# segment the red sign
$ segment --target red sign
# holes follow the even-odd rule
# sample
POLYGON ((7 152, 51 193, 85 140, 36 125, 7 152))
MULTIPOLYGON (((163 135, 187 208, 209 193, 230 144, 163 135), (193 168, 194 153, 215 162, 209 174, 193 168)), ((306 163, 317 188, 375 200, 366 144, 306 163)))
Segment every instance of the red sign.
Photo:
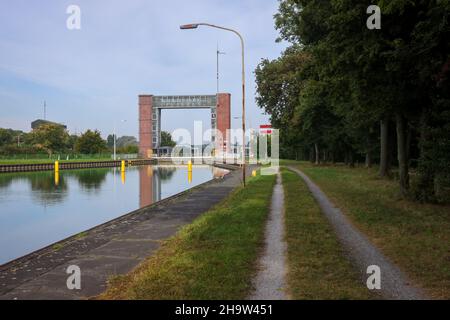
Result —
POLYGON ((272 132, 272 126, 270 125, 260 125, 260 133, 263 134, 271 134, 272 132))

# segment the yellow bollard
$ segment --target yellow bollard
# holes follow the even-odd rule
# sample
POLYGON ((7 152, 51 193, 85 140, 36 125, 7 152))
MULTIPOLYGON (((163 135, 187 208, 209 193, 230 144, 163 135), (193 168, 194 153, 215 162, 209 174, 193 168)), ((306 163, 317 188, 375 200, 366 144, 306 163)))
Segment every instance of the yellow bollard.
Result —
POLYGON ((190 159, 188 162, 188 172, 192 172, 192 163, 190 159))
POLYGON ((58 186, 59 184, 59 171, 55 171, 55 177, 54 175, 55 185, 58 186))
POLYGON ((55 161, 54 166, 54 170, 55 172, 59 172, 59 161, 55 161))
POLYGON ((121 171, 124 172, 125 170, 125 160, 122 160, 121 163, 121 171))
POLYGON ((188 183, 191 183, 192 181, 192 171, 188 171, 188 183))
POLYGON ((121 181, 123 185, 125 184, 126 180, 126 173, 124 169, 122 172, 121 170, 121 181))
POLYGON ((252 176, 255 177, 256 177, 257 173, 257 171, 255 170, 252 171, 252 176))

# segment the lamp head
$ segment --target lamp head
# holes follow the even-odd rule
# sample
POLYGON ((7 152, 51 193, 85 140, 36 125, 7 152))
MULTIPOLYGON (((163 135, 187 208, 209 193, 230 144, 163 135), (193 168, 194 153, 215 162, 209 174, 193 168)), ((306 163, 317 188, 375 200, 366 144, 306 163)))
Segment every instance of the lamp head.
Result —
POLYGON ((198 28, 198 24, 184 24, 186 25, 182 25, 181 24, 180 29, 185 30, 190 29, 194 29, 198 28))

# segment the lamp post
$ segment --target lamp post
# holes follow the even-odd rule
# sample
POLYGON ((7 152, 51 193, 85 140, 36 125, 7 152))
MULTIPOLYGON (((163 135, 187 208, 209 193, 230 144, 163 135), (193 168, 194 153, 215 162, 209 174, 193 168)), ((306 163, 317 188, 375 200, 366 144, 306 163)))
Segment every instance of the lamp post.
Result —
POLYGON ((244 42, 243 38, 240 33, 235 30, 228 28, 207 23, 195 23, 191 24, 180 25, 180 29, 184 30, 191 29, 196 29, 200 26, 205 26, 220 29, 231 32, 235 34, 239 37, 241 44, 241 50, 242 68, 241 72, 242 74, 242 128, 243 132, 242 141, 243 145, 242 160, 242 177, 243 185, 246 186, 246 174, 245 151, 245 71, 244 46, 244 42))
MULTIPOLYGON (((116 123, 114 124, 113 137, 114 137, 113 144, 113 158, 115 162, 116 158, 116 123)), ((126 120, 121 120, 122 123, 126 122, 126 120)))

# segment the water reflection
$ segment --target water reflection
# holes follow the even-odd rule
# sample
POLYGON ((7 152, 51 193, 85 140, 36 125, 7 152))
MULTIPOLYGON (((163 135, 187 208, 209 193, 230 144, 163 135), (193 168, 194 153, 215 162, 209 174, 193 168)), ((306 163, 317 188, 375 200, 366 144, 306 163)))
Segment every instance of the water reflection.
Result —
POLYGON ((71 170, 63 170, 56 174, 50 171, 44 172, 17 173, 0 174, 0 264, 28 253, 67 237, 113 219, 133 210, 146 206, 219 176, 223 175, 225 171, 207 166, 194 166, 193 172, 189 175, 186 166, 141 166, 139 167, 128 167, 124 173, 118 168, 71 170))
POLYGON ((106 168, 91 170, 77 170, 77 172, 73 172, 73 176, 77 177, 78 182, 83 190, 87 192, 94 192, 99 190, 106 179, 107 174, 110 173, 110 169, 106 168))
POLYGON ((139 178, 140 182, 140 207, 144 207, 149 205, 157 201, 161 200, 161 181, 170 181, 176 170, 176 167, 160 167, 156 168, 149 165, 145 170, 140 170, 139 178))

